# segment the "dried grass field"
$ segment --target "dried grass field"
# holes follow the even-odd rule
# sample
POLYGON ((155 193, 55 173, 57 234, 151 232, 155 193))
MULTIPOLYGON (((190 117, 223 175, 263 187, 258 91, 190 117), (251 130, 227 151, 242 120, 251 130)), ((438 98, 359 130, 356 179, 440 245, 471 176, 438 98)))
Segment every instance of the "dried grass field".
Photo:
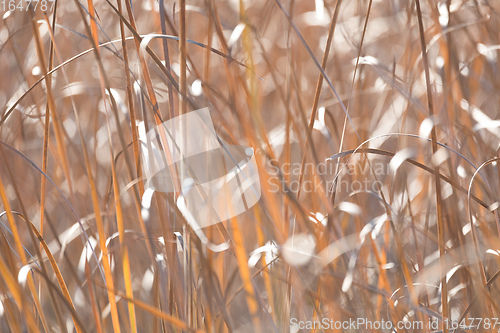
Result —
MULTIPOLYGON (((0 332, 480 332, 500 332, 500 65, 500 0, 178 0, 129 0, 1 0, 0 9, 0 332), (164 159, 172 158, 162 127, 205 107, 212 122, 216 146, 246 146, 258 181, 250 187, 240 176, 233 178, 259 196, 253 203, 244 202, 244 209, 233 208, 233 193, 221 204, 232 212, 216 221, 208 209, 214 197, 194 203, 186 198, 202 185, 170 165, 172 187, 170 192, 151 185, 147 156, 156 156, 143 139, 152 128, 161 144, 156 152, 164 159)), ((219 161, 191 162, 199 172, 213 173, 219 161)), ((207 145, 206 133, 191 126, 189 140, 207 145)), ((237 166, 224 164, 224 172, 242 172, 237 166)), ((212 195, 224 198, 221 188, 212 195)))

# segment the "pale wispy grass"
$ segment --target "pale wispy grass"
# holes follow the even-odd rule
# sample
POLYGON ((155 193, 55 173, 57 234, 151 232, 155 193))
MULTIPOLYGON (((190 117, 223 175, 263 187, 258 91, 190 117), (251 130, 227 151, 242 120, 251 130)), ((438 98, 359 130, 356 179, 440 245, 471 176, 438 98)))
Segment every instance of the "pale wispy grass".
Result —
MULTIPOLYGON (((437 322, 436 326, 405 331, 454 331, 444 323, 462 323, 467 332, 497 332, 500 256, 499 94, 500 5, 495 1, 340 1, 220 1, 208 0, 154 1, 77 0, 57 2, 51 12, 18 10, 2 13, 0 33, 0 332, 298 332, 292 322, 358 320, 422 323, 437 322), (178 200, 184 184, 175 181, 175 193, 148 190, 141 160, 140 134, 171 118, 208 106, 221 143, 254 147, 262 192, 259 202, 241 215, 199 230, 193 227, 178 200)), ((336 332, 350 329, 316 327, 299 330, 336 332)), ((376 332, 361 326, 360 331, 376 332)))

